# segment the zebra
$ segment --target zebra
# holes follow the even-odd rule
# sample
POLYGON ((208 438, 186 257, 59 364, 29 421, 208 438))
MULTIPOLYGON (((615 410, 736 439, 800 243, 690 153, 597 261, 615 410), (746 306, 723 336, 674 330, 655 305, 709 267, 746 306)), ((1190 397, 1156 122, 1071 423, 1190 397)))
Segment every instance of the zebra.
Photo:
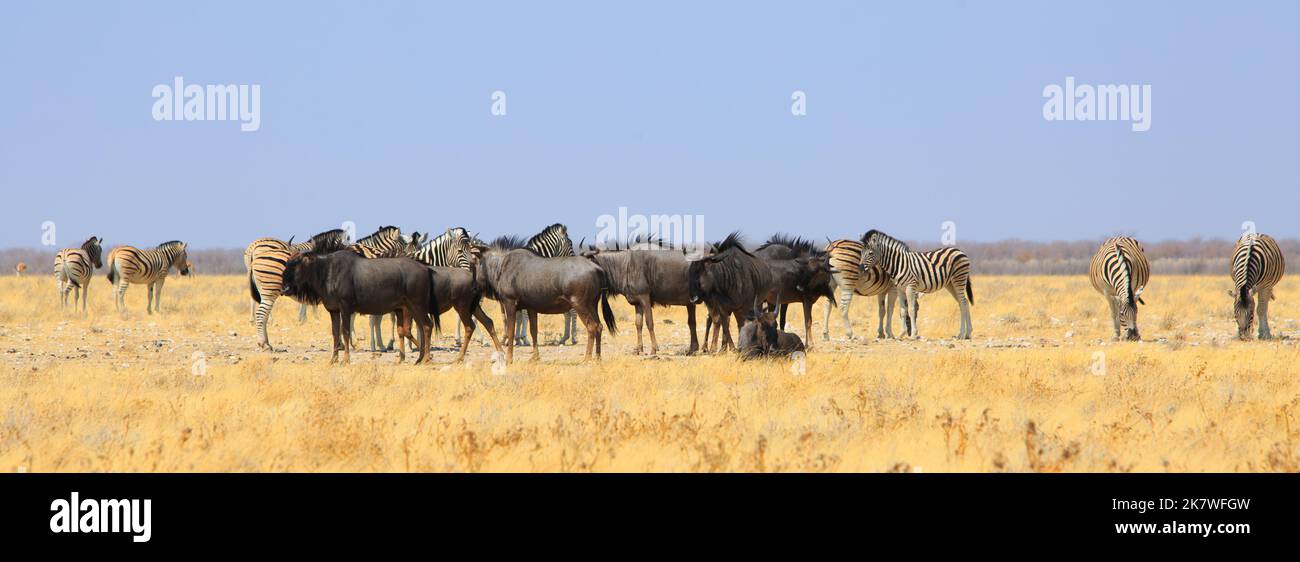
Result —
POLYGON ((163 243, 152 249, 143 250, 130 246, 119 246, 112 250, 107 261, 107 277, 110 283, 116 286, 115 297, 115 306, 119 312, 125 310, 124 295, 130 283, 148 285, 147 313, 160 312, 161 293, 169 269, 176 268, 182 276, 188 275, 187 258, 187 245, 183 242, 174 240, 163 243))
POLYGON ((92 236, 78 248, 64 249, 57 253, 54 259, 54 272, 57 282, 62 308, 68 305, 68 294, 75 288, 72 305, 74 311, 80 299, 83 313, 86 311, 88 298, 88 286, 94 269, 103 268, 102 255, 102 239, 92 236))
MULTIPOLYGON (((264 237, 251 242, 245 250, 245 263, 249 278, 250 295, 254 305, 252 321, 257 328, 259 349, 274 351, 267 334, 267 326, 274 303, 283 292, 283 273, 285 265, 293 255, 310 251, 326 253, 343 249, 347 245, 348 239, 346 232, 340 228, 320 233, 301 243, 292 244, 292 236, 288 243, 275 238, 264 237)), ((300 309, 300 321, 305 319, 305 304, 300 309)))
POLYGON ((18 262, 15 267, 15 275, 18 277, 23 277, 28 268, 27 264, 24 262, 18 262))
MULTIPOLYGON (((385 226, 380 228, 375 232, 359 240, 346 248, 365 258, 370 259, 400 257, 410 257, 424 241, 425 236, 417 231, 408 237, 402 234, 400 228, 395 226, 385 226)), ((382 323, 383 315, 370 315, 370 324, 371 352, 376 353, 382 351, 382 323)), ((396 328, 396 320, 394 316, 394 331, 396 328)))
MULTIPOLYGON (((863 244, 857 240, 841 239, 828 242, 824 251, 829 255, 832 272, 831 287, 838 297, 838 302, 848 340, 856 340, 849 317, 849 308, 854 295, 878 297, 878 324, 877 339, 894 338, 892 327, 892 317, 896 301, 905 296, 892 279, 880 266, 864 269, 860 267, 863 250, 863 244)), ((837 303, 833 299, 825 309, 823 340, 829 340, 829 329, 832 305, 837 303)), ((903 312, 904 332, 910 333, 910 321, 907 314, 903 312)), ((907 306, 905 299, 902 307, 907 306)))
POLYGON ((879 266, 904 293, 904 318, 911 337, 918 337, 918 311, 917 298, 920 293, 927 293, 946 288, 958 304, 961 316, 959 331, 955 337, 959 339, 971 339, 973 329, 970 316, 970 306, 974 304, 972 283, 970 277, 971 260, 965 253, 953 246, 922 252, 910 251, 906 244, 882 232, 873 229, 862 235, 861 242, 864 246, 861 270, 866 271, 879 266))
MULTIPOLYGON (((566 226, 560 223, 556 223, 547 227, 524 243, 525 248, 542 257, 558 257, 575 256, 574 246, 568 235, 566 226)), ((560 341, 561 345, 577 344, 577 324, 576 313, 571 310, 564 314, 564 331, 560 341)), ((515 336, 517 344, 527 346, 528 320, 526 312, 522 310, 517 313, 517 328, 515 336)))
POLYGON ((1141 297, 1150 276, 1150 266, 1140 243, 1132 237, 1118 236, 1109 239, 1102 243, 1090 262, 1089 276, 1092 286, 1105 297, 1110 308, 1116 340, 1122 337, 1134 341, 1141 340, 1137 324, 1137 304, 1146 304, 1141 297))
POLYGON ((1268 234, 1246 233, 1234 245, 1231 273, 1235 288, 1228 293, 1234 297, 1234 313, 1239 329, 1239 339, 1248 340, 1251 326, 1258 314, 1258 338, 1262 340, 1272 339, 1268 323, 1268 302, 1274 299, 1273 289, 1285 273, 1285 261, 1277 242, 1268 234), (1257 306, 1254 301, 1257 294, 1259 299, 1257 306))

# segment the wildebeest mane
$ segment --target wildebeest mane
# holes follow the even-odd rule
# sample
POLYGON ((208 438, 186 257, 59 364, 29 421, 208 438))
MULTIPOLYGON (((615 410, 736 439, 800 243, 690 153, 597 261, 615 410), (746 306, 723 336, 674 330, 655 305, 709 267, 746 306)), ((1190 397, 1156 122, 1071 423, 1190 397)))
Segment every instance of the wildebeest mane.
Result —
POLYGON ((825 250, 819 247, 810 240, 803 239, 803 238, 782 233, 776 233, 755 251, 762 250, 771 246, 779 245, 790 248, 793 252, 792 257, 816 257, 826 254, 825 250))
POLYGON ((735 248, 747 255, 753 255, 744 245, 743 236, 740 231, 733 231, 721 242, 715 244, 715 254, 720 254, 729 249, 735 248))
POLYGON ((523 249, 527 247, 528 241, 520 236, 514 235, 503 235, 496 238, 488 245, 490 248, 503 251, 507 251, 515 249, 523 249))

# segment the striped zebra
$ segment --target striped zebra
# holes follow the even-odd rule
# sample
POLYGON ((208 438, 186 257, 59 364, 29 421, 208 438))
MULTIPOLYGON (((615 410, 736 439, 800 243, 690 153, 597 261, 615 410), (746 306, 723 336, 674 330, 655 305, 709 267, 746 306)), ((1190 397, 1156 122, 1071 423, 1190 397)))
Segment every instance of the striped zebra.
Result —
POLYGON ((130 246, 119 246, 112 250, 107 261, 107 277, 110 283, 116 286, 115 297, 115 306, 118 311, 125 311, 124 294, 131 283, 148 285, 147 313, 160 312, 161 294, 169 269, 174 268, 183 276, 188 275, 186 244, 180 241, 168 241, 152 249, 141 249, 130 246))
POLYGON ((970 339, 973 331, 970 315, 970 306, 974 304, 972 283, 970 277, 970 259, 965 253, 953 246, 922 252, 910 251, 906 244, 882 232, 873 229, 862 236, 861 241, 863 245, 862 270, 865 271, 879 266, 905 294, 903 310, 905 321, 910 321, 909 330, 911 336, 918 337, 917 298, 919 294, 932 292, 946 288, 959 305, 961 319, 956 339, 970 339))
POLYGON ((1274 299, 1273 289, 1285 273, 1285 261, 1279 246, 1272 236, 1253 233, 1242 235, 1234 247, 1231 271, 1235 287, 1230 292, 1234 299, 1234 313, 1239 329, 1239 339, 1248 339, 1251 326, 1258 314, 1258 338, 1264 340, 1272 338, 1268 323, 1268 303, 1274 299), (1258 294, 1258 305, 1254 302, 1258 294))
MULTIPOLYGON (((273 238, 260 238, 249 244, 245 251, 245 263, 249 278, 250 296, 254 304, 252 320, 258 331, 258 348, 273 351, 267 333, 267 326, 274 303, 283 292, 283 270, 289 258, 296 254, 310 251, 327 252, 337 251, 347 246, 347 233, 340 228, 318 234, 303 242, 294 244, 273 238)), ((300 310, 300 321, 305 315, 305 304, 300 310)))
POLYGON ((93 236, 77 248, 64 249, 57 253, 54 259, 54 272, 57 282, 62 308, 67 306, 69 293, 75 289, 72 302, 72 306, 75 311, 79 299, 81 303, 82 312, 86 311, 88 296, 88 287, 94 269, 103 268, 102 255, 102 239, 93 236))
MULTIPOLYGON (((393 226, 383 226, 372 234, 361 239, 347 248, 366 259, 388 258, 410 256, 423 244, 425 236, 417 232, 409 236, 403 235, 399 227, 393 226)), ((382 331, 382 325, 383 315, 370 315, 370 338, 371 352, 380 352, 383 344, 382 331)), ((394 332, 396 328, 396 319, 394 315, 394 332)), ((348 321, 353 322, 354 318, 348 321)))
POLYGON ((1110 308, 1116 340, 1122 337, 1134 341, 1141 340, 1137 324, 1137 304, 1145 304, 1141 297, 1150 276, 1150 267, 1140 243, 1131 237, 1117 236, 1103 242, 1090 262, 1089 276, 1092 286, 1105 297, 1110 308))
MULTIPOLYGON (((896 301, 904 295, 891 278, 880 266, 865 269, 860 267, 863 253, 863 244, 856 240, 842 239, 829 242, 824 251, 828 254, 832 270, 831 289, 836 294, 848 340, 856 339, 849 316, 849 309, 854 295, 878 297, 878 324, 877 339, 894 338, 892 330, 892 318, 896 301)), ((829 341, 829 329, 832 306, 828 305, 825 309, 823 339, 829 341)), ((908 316, 903 312, 904 332, 910 333, 908 316)), ((902 306, 907 307, 905 299, 902 306)))
MULTIPOLYGON (((526 242, 523 247, 543 257, 558 257, 575 256, 574 246, 568 235, 566 226, 558 222, 547 227, 526 242)), ((576 313, 571 310, 564 314, 564 331, 559 343, 563 345, 577 344, 577 324, 576 313)), ((515 336, 517 345, 530 345, 527 339, 528 327, 527 311, 521 310, 517 314, 517 328, 515 336)))

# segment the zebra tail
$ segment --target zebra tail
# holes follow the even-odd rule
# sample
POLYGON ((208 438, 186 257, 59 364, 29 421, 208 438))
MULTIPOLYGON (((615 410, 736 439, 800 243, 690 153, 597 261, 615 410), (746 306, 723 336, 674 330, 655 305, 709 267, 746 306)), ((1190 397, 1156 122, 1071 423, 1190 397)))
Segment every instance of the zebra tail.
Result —
POLYGON ((250 270, 249 275, 249 285, 251 297, 254 301, 260 304, 261 302, 260 293, 257 287, 255 282, 253 273, 250 270))
POLYGON ((108 267, 108 271, 106 272, 106 276, 110 284, 116 286, 116 264, 115 260, 112 260, 108 267))
POLYGON ((974 305, 973 290, 973 285, 972 278, 968 277, 966 285, 966 294, 969 302, 972 306, 974 305))
POLYGON ((608 302, 608 290, 602 290, 600 297, 602 312, 605 323, 610 331, 611 335, 617 335, 617 329, 614 314, 608 302))
POLYGON ((441 338, 440 309, 438 303, 435 285, 435 278, 433 269, 427 268, 429 279, 429 311, 435 330, 435 335, 441 338))

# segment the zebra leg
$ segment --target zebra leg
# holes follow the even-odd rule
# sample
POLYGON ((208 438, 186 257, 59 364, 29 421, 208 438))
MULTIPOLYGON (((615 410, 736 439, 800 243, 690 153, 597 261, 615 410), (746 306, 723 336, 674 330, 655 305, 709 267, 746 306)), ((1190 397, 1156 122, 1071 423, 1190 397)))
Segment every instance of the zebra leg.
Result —
POLYGON ((154 283, 147 284, 147 304, 146 308, 147 314, 151 315, 153 313, 154 291, 154 283))
POLYGON ((905 295, 906 301, 903 308, 907 313, 909 319, 910 337, 919 339, 919 321, 917 317, 919 313, 918 294, 913 286, 908 286, 905 291, 905 295))
MULTIPOLYGON (((262 293, 262 299, 254 313, 255 317, 254 323, 255 323, 258 335, 258 349, 264 349, 269 352, 275 352, 269 341, 267 331, 267 327, 273 306, 279 295, 262 293)), ((330 321, 334 321, 333 314, 330 321)), ((337 330, 334 336, 338 336, 337 330)), ((335 352, 337 355, 337 348, 335 352)))
POLYGON ((887 336, 888 338, 893 339, 892 324, 892 317, 896 296, 893 291, 887 291, 877 296, 878 306, 878 322, 877 339, 883 339, 887 336))
POLYGON ((1109 295, 1105 295, 1106 300, 1110 308, 1114 333, 1114 337, 1117 341, 1121 336, 1120 315, 1118 305, 1114 296, 1109 295))
POLYGON ((964 287, 959 288, 954 284, 949 284, 948 290, 957 303, 960 311, 959 330, 953 339, 969 339, 968 327, 969 305, 965 298, 964 287))
POLYGON ((125 312, 126 307, 125 306, 124 295, 128 287, 129 283, 126 279, 121 278, 117 286, 115 302, 116 307, 119 312, 125 312))
POLYGON ((1271 333, 1268 322, 1268 311, 1269 301, 1273 299, 1272 291, 1272 287, 1258 291, 1258 301, 1256 311, 1258 326, 1258 338, 1261 340, 1267 340, 1272 339, 1271 333))
POLYGON ((163 286, 165 282, 165 277, 157 282, 154 297, 154 311, 161 315, 161 295, 163 286))
POLYGON ((525 310, 518 310, 516 313, 515 331, 513 336, 515 339, 517 344, 525 346, 529 345, 525 332, 528 330, 528 318, 525 310))
MULTIPOLYGON (((570 326, 571 341, 569 345, 577 345, 577 339, 578 319, 576 313, 571 309, 567 316, 568 322, 570 326)), ((598 351, 600 346, 598 341, 597 345, 598 351)), ((596 356, 599 358, 599 351, 596 356)))
MULTIPOLYGON (((89 282, 87 282, 85 286, 80 288, 79 293, 80 293, 81 305, 83 314, 87 313, 88 294, 89 282)), ((74 301, 73 305, 74 311, 76 307, 76 301, 74 301)))
POLYGON ((299 321, 300 325, 306 323, 307 319, 307 308, 308 308, 306 303, 300 303, 299 321))
POLYGON ((370 349, 372 353, 382 352, 382 321, 383 317, 380 315, 369 315, 370 335, 370 349))

